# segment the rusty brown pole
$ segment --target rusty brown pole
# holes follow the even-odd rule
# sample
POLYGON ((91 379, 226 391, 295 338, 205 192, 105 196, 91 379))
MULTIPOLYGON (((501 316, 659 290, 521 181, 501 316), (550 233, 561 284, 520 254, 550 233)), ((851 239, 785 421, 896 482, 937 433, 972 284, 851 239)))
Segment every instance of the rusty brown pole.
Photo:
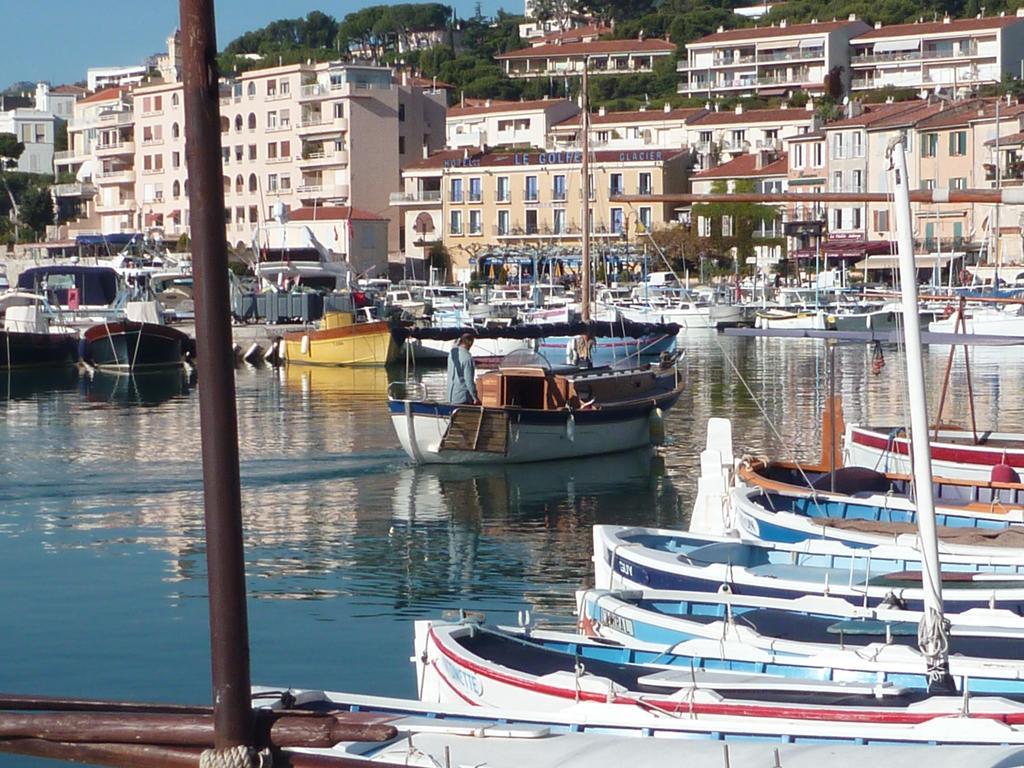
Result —
POLYGON ((179 0, 180 15, 187 170, 190 182, 189 204, 194 274, 197 356, 208 574, 215 745, 217 749, 252 744, 251 695, 236 410, 223 193, 216 38, 213 0, 179 0))
MULTIPOLYGON (((835 203, 891 202, 892 194, 879 192, 849 193, 826 192, 811 193, 782 192, 778 193, 671 193, 656 195, 620 195, 610 198, 613 203, 655 203, 678 204, 726 202, 758 203, 817 202, 835 203)), ((1024 204, 1024 187, 1007 189, 927 190, 913 190, 909 192, 911 203, 989 203, 1024 204)))

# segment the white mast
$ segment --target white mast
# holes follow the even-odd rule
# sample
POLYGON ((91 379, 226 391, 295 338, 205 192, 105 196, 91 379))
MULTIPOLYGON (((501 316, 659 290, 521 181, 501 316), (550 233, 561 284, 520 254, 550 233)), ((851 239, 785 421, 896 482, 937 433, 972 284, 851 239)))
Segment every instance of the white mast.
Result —
POLYGON ((902 135, 890 141, 887 149, 894 177, 894 196, 901 290, 911 428, 912 459, 922 562, 922 583, 924 598, 924 612, 918 631, 919 646, 928 663, 928 688, 931 693, 955 693, 955 686, 949 674, 948 659, 948 621, 944 618, 941 588, 941 578, 935 518, 927 410, 911 215, 904 142, 902 135))
POLYGON ((590 122, 588 96, 588 74, 589 60, 584 56, 581 89, 581 114, 582 186, 582 209, 581 214, 582 236, 582 288, 581 317, 583 322, 590 322, 590 312, 591 271, 590 264, 590 191, 589 152, 589 126, 590 122))

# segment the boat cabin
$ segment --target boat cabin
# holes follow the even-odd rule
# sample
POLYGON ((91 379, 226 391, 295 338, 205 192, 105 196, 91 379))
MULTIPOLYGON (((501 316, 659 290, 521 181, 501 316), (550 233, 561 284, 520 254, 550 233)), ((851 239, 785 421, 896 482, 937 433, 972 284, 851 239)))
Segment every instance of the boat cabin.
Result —
POLYGON ((530 353, 524 355, 522 364, 507 365, 495 370, 486 372, 477 377, 476 384, 481 404, 486 408, 519 408, 533 410, 552 410, 598 408, 604 403, 621 402, 641 397, 660 385, 655 370, 651 368, 623 370, 601 369, 568 373, 555 372, 547 362, 528 364, 526 358, 540 358, 530 353))

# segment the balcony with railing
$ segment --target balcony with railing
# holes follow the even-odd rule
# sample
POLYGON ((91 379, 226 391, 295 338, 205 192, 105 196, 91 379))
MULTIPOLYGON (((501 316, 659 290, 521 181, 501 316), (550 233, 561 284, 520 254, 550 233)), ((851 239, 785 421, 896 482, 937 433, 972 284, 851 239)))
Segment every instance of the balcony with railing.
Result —
POLYGON ((389 197, 389 204, 394 206, 401 205, 409 205, 440 204, 442 200, 442 194, 440 190, 423 190, 421 191, 391 193, 389 197))
POLYGON ((134 141, 119 141, 99 144, 95 145, 94 152, 98 158, 122 155, 134 155, 136 145, 134 141))
POLYGON ((758 52, 756 59, 758 63, 767 63, 811 60, 824 58, 825 54, 823 47, 806 47, 795 49, 785 49, 773 51, 768 51, 758 52))
POLYGON ((349 186, 344 184, 326 184, 319 182, 312 181, 305 182, 296 188, 296 193, 301 197, 305 199, 348 199, 349 195, 349 186))
POLYGON ((98 171, 95 175, 96 182, 100 184, 113 184, 134 183, 136 176, 134 168, 119 168, 117 169, 108 169, 98 171))
POLYGON ((321 133, 328 133, 343 132, 348 130, 348 119, 341 117, 335 117, 318 113, 302 114, 296 128, 299 136, 306 136, 321 133))
MULTIPOLYGON (((325 166, 346 166, 349 161, 348 151, 341 149, 328 148, 316 150, 303 151, 302 156, 298 161, 299 168, 309 168, 325 166)), ((268 162, 287 162, 292 160, 286 155, 278 158, 268 159, 268 162)))
POLYGON ((991 163, 984 164, 985 178, 988 181, 1019 181, 1024 179, 1024 161, 1008 161, 1001 166, 991 163))

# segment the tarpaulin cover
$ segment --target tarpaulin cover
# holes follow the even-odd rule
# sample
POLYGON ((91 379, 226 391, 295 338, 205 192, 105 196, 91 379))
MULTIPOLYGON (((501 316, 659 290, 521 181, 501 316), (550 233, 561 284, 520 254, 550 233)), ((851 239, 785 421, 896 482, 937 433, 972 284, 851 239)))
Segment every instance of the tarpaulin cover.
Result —
POLYGON ((393 329, 392 333, 398 344, 409 338, 437 340, 456 340, 466 333, 471 333, 478 338, 536 339, 540 338, 574 336, 590 332, 596 337, 643 338, 678 334, 680 326, 674 323, 664 324, 637 323, 628 321, 604 322, 591 321, 587 323, 582 322, 539 324, 526 324, 487 328, 459 327, 435 327, 427 328, 400 326, 393 329))

